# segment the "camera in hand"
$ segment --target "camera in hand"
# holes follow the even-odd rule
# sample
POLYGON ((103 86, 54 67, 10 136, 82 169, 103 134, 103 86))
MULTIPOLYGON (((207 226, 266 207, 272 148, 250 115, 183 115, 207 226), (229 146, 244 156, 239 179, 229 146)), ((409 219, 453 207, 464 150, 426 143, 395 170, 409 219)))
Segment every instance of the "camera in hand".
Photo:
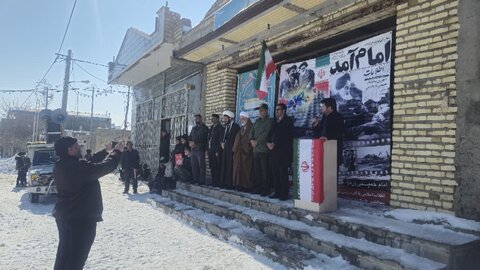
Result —
POLYGON ((113 149, 115 147, 118 142, 117 141, 112 141, 111 143, 113 149))

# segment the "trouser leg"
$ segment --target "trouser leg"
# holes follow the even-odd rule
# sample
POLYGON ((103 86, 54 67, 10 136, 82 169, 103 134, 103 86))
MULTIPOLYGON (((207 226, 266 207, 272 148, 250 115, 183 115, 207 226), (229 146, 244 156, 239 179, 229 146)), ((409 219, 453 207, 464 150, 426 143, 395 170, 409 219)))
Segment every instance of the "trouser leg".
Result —
POLYGON ((124 192, 128 193, 127 192, 129 191, 130 181, 132 177, 133 179, 133 170, 131 169, 126 169, 124 172, 124 183, 125 185, 124 192))
POLYGON ((199 171, 199 181, 201 184, 205 184, 206 167, 205 160, 205 152, 203 151, 198 151, 199 171))
POLYGON ((96 221, 92 220, 56 220, 59 233, 59 242, 56 259, 54 267, 55 270, 79 270, 83 269, 85 263, 96 235, 96 221))
POLYGON ((199 155, 199 151, 192 151, 191 154, 191 160, 192 178, 192 182, 194 183, 198 183, 200 179, 200 168, 199 155))

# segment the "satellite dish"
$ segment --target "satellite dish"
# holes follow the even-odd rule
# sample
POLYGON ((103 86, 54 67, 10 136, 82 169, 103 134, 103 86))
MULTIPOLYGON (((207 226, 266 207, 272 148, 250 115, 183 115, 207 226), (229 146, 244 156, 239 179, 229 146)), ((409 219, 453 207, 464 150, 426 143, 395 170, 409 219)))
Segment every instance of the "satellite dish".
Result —
POLYGON ((40 111, 39 114, 40 119, 42 119, 42 120, 47 122, 50 121, 52 112, 50 109, 44 109, 40 111))
POLYGON ((51 113, 50 120, 51 121, 54 123, 59 124, 63 124, 66 120, 68 116, 67 112, 64 110, 60 108, 58 109, 56 109, 51 113))

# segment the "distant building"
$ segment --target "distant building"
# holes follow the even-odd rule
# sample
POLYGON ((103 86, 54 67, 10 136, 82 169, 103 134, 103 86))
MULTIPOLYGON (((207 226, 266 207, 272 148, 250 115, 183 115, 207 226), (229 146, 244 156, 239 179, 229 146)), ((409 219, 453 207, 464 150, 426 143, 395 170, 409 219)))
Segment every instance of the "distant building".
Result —
MULTIPOLYGON (((0 120, 0 156, 5 157, 11 156, 20 151, 25 149, 25 145, 27 141, 40 140, 44 140, 45 128, 45 122, 39 119, 38 112, 23 110, 10 110, 7 114, 6 118, 0 120), (34 124, 36 127, 35 138, 33 138, 34 130, 34 124)), ((110 129, 112 125, 111 117, 105 116, 99 116, 97 115, 92 118, 88 115, 80 115, 70 114, 64 124, 64 130, 85 131, 89 132, 91 120, 92 120, 92 129, 95 130, 98 128, 105 129, 110 129)))

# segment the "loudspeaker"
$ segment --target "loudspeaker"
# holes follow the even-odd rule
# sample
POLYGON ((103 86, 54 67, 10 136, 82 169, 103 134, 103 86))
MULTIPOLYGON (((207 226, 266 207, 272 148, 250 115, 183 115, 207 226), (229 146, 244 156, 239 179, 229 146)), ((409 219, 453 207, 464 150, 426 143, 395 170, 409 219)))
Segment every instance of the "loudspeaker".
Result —
POLYGON ((64 110, 60 108, 59 109, 55 109, 51 114, 50 118, 51 122, 53 122, 57 124, 63 124, 66 120, 68 116, 67 112, 64 110))
POLYGON ((50 121, 51 117, 52 111, 48 109, 44 109, 40 111, 39 114, 40 119, 42 119, 44 121, 50 121))

